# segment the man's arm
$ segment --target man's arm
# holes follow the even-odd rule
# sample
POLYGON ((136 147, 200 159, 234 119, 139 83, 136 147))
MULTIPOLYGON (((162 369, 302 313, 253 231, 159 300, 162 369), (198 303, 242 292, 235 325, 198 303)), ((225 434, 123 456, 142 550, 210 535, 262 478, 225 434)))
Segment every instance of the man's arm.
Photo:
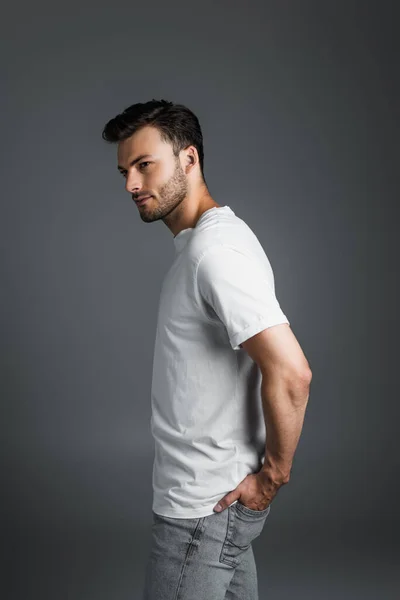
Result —
POLYGON ((262 374, 261 394, 266 430, 266 449, 263 467, 260 472, 266 475, 265 480, 271 491, 271 496, 275 495, 280 486, 288 482, 295 452, 300 437, 309 396, 309 390, 312 377, 311 369, 297 340, 288 324, 284 323, 270 327, 257 334, 245 341, 241 345, 258 365, 262 374))

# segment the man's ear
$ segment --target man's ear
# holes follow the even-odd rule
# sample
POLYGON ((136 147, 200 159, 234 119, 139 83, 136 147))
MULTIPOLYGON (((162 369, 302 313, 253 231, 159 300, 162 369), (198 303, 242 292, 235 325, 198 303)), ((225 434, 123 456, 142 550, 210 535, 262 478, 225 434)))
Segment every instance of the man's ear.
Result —
POLYGON ((193 152, 188 152, 190 153, 186 154, 185 161, 185 168, 188 170, 190 170, 196 162, 196 157, 193 152))

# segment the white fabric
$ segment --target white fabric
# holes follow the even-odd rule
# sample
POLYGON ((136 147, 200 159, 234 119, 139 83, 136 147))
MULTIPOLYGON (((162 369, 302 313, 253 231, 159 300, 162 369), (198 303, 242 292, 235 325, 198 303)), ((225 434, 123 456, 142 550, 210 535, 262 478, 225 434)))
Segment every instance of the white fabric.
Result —
POLYGON ((263 464, 266 438, 260 390, 261 378, 260 369, 239 344, 270 326, 289 322, 276 299, 273 272, 264 250, 250 227, 227 206, 211 208, 202 214, 195 227, 182 230, 174 238, 175 258, 163 281, 160 297, 153 364, 151 428, 155 443, 153 474, 153 511, 161 515, 178 518, 190 518, 211 515, 217 501, 238 485, 247 474, 257 472, 263 464))

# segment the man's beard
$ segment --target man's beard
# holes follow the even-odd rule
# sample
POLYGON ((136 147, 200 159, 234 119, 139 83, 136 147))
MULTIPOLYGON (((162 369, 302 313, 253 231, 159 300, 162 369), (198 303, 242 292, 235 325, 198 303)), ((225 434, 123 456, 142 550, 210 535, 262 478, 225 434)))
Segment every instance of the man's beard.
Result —
POLYGON ((185 198, 188 192, 188 183, 184 172, 178 159, 177 159, 174 173, 166 183, 159 189, 159 202, 154 198, 144 205, 143 209, 139 211, 141 219, 145 222, 152 222, 164 218, 178 206, 185 198), (152 209, 151 206, 153 200, 156 204, 152 209))

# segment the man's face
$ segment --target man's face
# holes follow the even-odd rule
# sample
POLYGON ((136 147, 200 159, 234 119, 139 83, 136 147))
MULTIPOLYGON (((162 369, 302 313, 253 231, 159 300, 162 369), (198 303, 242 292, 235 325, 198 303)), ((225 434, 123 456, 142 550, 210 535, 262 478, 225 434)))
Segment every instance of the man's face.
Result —
POLYGON ((134 199, 148 196, 152 196, 142 204, 137 205, 142 221, 149 222, 161 219, 167 215, 184 200, 188 192, 188 182, 187 177, 182 168, 179 158, 174 156, 172 145, 162 140, 158 129, 151 126, 144 126, 129 138, 118 143, 118 168, 126 180, 126 189, 134 199), (133 165, 129 163, 138 160, 133 165))

